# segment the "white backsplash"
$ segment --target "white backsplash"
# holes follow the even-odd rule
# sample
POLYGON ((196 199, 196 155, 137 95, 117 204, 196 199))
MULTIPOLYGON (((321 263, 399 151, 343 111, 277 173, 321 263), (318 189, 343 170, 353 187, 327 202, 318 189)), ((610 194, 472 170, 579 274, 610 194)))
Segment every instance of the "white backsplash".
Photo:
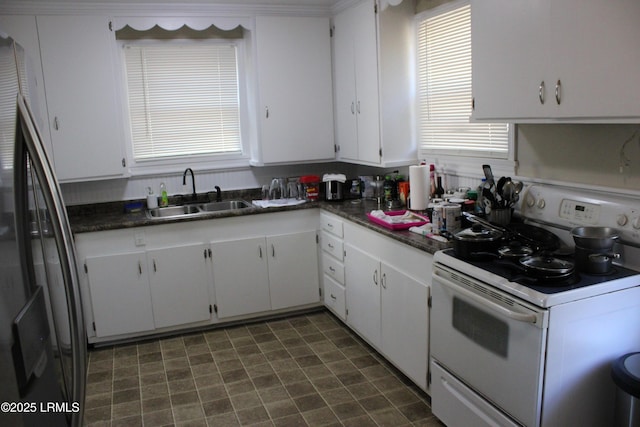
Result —
MULTIPOLYGON (((182 185, 183 177, 181 173, 175 174, 131 177, 123 179, 69 183, 60 185, 66 205, 75 205, 137 199, 143 199, 147 193, 147 187, 151 187, 155 194, 159 194, 160 183, 164 181, 169 195, 184 194, 190 194, 192 190, 191 177, 187 176, 186 185, 182 185)), ((283 176, 287 177, 314 174, 321 175, 326 172, 340 172, 352 177, 355 173, 355 166, 344 163, 334 163, 311 164, 259 167, 255 167, 222 171, 194 171, 196 188, 197 193, 203 193, 215 190, 215 186, 219 186, 223 191, 257 188, 269 183, 273 177, 283 176)))

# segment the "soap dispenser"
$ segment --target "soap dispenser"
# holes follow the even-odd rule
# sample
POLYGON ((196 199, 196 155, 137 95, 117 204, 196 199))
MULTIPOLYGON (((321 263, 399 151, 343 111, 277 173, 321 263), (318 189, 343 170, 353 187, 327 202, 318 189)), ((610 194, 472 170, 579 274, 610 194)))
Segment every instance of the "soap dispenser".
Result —
POLYGON ((164 182, 161 182, 160 186, 161 200, 161 206, 165 207, 169 205, 168 197, 166 189, 166 186, 164 182))
POLYGON ((158 207, 158 200, 151 187, 147 187, 147 208, 149 209, 153 209, 158 207))

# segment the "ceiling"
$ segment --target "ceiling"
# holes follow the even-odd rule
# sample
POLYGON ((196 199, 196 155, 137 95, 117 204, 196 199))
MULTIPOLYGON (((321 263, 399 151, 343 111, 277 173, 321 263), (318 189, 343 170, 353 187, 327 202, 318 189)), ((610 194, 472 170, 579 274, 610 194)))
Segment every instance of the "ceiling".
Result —
POLYGON ((330 7, 339 2, 339 0, 129 0, 131 1, 123 0, 65 0, 74 3, 154 3, 188 4, 207 4, 246 5, 280 5, 303 6, 311 6, 330 7))

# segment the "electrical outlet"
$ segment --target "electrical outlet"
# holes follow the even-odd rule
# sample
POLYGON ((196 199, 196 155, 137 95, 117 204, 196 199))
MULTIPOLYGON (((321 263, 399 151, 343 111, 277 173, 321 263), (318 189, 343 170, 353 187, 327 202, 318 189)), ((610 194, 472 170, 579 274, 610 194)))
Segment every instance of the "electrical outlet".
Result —
POLYGON ((143 232, 136 232, 134 236, 135 247, 136 246, 144 246, 146 245, 145 236, 143 232))

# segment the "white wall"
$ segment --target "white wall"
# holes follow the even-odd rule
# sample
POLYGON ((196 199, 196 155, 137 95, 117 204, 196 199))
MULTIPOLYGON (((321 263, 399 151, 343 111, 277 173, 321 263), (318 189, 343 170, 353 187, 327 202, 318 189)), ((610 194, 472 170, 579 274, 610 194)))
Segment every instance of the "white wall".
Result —
MULTIPOLYGON (((166 183, 168 195, 183 194, 190 194, 192 190, 190 174, 187 178, 187 184, 182 186, 182 173, 176 174, 159 175, 111 180, 61 184, 65 204, 70 205, 139 199, 143 199, 147 195, 146 187, 151 187, 155 194, 159 194, 159 186, 161 182, 166 183)), ((356 173, 353 165, 333 162, 313 164, 242 168, 217 172, 200 172, 194 170, 195 174, 196 192, 201 193, 212 191, 217 184, 223 191, 258 188, 265 184, 269 184, 272 178, 281 176, 288 177, 312 174, 321 175, 328 172, 341 172, 353 177, 356 173)))
POLYGON ((600 124, 584 125, 544 124, 546 125, 518 125, 516 157, 518 161, 518 175, 533 178, 581 184, 588 186, 599 186, 636 191, 640 190, 640 125, 604 125, 600 124), (633 136, 637 132, 632 141, 627 144, 622 158, 622 145, 633 136), (629 159, 628 166, 624 166, 625 159, 629 159))

